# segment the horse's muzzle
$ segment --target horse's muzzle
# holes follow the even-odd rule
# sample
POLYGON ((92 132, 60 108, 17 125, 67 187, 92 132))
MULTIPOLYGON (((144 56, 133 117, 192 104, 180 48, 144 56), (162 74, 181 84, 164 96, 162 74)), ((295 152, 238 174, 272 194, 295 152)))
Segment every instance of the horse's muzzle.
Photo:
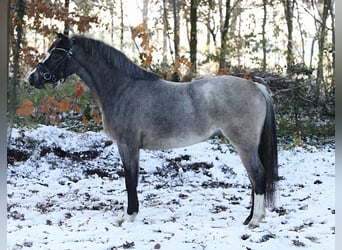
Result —
POLYGON ((39 89, 43 87, 44 86, 44 82, 45 82, 41 77, 38 71, 36 70, 35 70, 29 75, 28 80, 29 84, 34 87, 39 89))

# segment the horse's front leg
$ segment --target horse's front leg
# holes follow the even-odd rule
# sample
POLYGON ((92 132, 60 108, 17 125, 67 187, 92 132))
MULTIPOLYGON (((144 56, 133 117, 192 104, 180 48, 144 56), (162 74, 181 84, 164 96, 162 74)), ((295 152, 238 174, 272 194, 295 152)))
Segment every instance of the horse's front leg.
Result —
POLYGON ((130 215, 132 220, 134 219, 137 214, 139 210, 139 203, 137 195, 138 176, 139 172, 139 148, 125 143, 118 143, 118 147, 120 156, 123 163, 125 174, 125 181, 128 198, 127 214, 130 215))

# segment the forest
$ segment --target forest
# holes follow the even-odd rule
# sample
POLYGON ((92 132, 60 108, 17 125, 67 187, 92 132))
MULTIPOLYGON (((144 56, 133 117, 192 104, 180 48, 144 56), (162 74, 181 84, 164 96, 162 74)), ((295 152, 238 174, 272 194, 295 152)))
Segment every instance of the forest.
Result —
POLYGON ((55 39, 55 32, 62 32, 66 35, 81 34, 100 39, 122 51, 136 63, 168 80, 183 82, 208 75, 230 74, 265 84, 272 90, 276 111, 279 140, 291 145, 297 146, 306 143, 320 143, 331 142, 335 132, 335 1, 331 0, 161 0, 126 1, 120 0, 92 1, 74 0, 10 0, 10 38, 9 61, 10 79, 8 89, 8 117, 9 127, 31 127, 37 124, 56 125, 78 131, 101 130, 101 114, 90 94, 78 77, 72 77, 56 87, 48 86, 42 90, 32 89, 25 80, 28 74, 45 56, 50 45, 55 39))
POLYGON ((100 249, 107 250, 130 249, 267 249, 334 249, 335 245, 335 72, 335 0, 86 0, 9 0, 9 72, 7 108, 8 122, 6 184, 7 249, 100 249), (117 145, 106 136, 102 129, 101 112, 89 90, 79 77, 74 75, 54 86, 48 84, 40 90, 29 85, 27 78, 32 69, 47 56, 49 47, 56 38, 56 31, 68 36, 79 34, 101 40, 121 51, 136 64, 168 80, 183 83, 206 76, 233 75, 266 85, 273 93, 277 131, 279 174, 277 184, 276 204, 267 208, 265 223, 260 223, 260 227, 251 229, 241 223, 252 208, 252 185, 236 150, 221 136, 188 147, 164 150, 141 150, 138 187, 140 211, 135 221, 128 220, 124 166, 117 145))

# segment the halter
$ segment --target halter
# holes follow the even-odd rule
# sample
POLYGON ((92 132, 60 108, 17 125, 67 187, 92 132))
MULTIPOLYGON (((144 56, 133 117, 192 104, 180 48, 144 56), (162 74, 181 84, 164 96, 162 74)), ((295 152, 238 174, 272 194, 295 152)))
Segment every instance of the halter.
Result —
MULTIPOLYGON (((55 75, 60 66, 67 60, 70 59, 73 53, 72 54, 71 48, 68 50, 61 48, 55 48, 51 50, 50 55, 53 51, 57 50, 62 51, 66 54, 60 60, 52 69, 48 69, 44 64, 45 63, 38 63, 37 66, 38 72, 39 70, 42 74, 43 79, 46 81, 51 81, 55 84, 61 79, 57 80, 55 75)), ((66 71, 67 61, 65 64, 64 71, 66 71)))

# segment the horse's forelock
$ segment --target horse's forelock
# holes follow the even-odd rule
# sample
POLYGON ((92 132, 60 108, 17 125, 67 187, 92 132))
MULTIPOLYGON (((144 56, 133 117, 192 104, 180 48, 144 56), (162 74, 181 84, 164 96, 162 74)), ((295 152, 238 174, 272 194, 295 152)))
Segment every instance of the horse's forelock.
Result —
POLYGON ((49 48, 48 51, 49 52, 55 48, 62 48, 68 50, 71 48, 72 44, 72 39, 67 38, 69 37, 64 36, 62 37, 58 37, 52 44, 49 48))
POLYGON ((61 39, 58 39, 54 41, 50 47, 49 46, 48 52, 51 52, 52 49, 56 48, 58 44, 60 41, 59 40, 61 39))

